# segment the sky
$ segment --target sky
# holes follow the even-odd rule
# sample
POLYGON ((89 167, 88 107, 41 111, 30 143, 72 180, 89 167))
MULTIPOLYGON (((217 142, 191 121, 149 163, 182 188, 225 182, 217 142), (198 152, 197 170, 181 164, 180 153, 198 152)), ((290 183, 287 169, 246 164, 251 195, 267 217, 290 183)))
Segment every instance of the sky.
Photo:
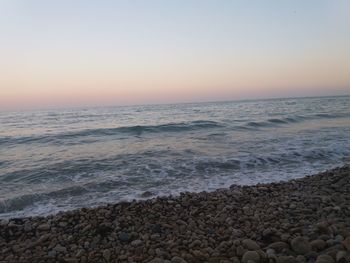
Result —
POLYGON ((313 96, 350 94, 350 1, 344 0, 315 1, 301 0, 290 1, 204 0, 101 0, 97 1, 81 0, 0 0, 0 109, 12 109, 79 106, 116 105, 248 99, 276 97, 313 96))

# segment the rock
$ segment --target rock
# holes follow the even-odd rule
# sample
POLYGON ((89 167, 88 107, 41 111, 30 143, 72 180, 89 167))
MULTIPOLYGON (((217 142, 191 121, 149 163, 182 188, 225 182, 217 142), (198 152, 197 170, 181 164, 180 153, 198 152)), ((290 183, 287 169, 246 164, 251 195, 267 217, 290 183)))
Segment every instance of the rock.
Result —
POLYGON ((123 242, 127 242, 131 240, 131 238, 130 234, 129 234, 126 232, 120 232, 118 236, 119 240, 123 242))
POLYGON ((39 239, 37 240, 37 244, 40 244, 45 242, 51 238, 53 236, 49 233, 48 233, 41 235, 39 239))
POLYGON ((24 230, 25 232, 29 232, 32 231, 32 225, 28 223, 27 222, 24 226, 24 230))
POLYGON ((280 242, 275 242, 269 245, 268 248, 274 249, 275 250, 279 252, 280 251, 281 251, 286 248, 289 248, 289 245, 287 243, 279 241, 280 242))
POLYGON ((236 249, 236 252, 237 256, 241 257, 242 256, 243 256, 246 251, 243 247, 239 245, 236 249))
POLYGON ((208 259, 208 263, 221 263, 222 260, 223 262, 224 258, 222 257, 216 256, 218 257, 211 257, 208 259))
POLYGON ((135 240, 130 243, 130 244, 135 247, 142 245, 143 241, 142 243, 142 240, 135 240))
POLYGON ((272 255, 275 255, 276 253, 276 251, 274 249, 270 248, 269 247, 266 251, 266 253, 268 257, 272 255))
POLYGON ((334 263, 334 259, 331 256, 327 255, 322 255, 318 256, 315 262, 316 263, 334 263))
POLYGON ((248 261, 251 261, 255 263, 259 263, 260 261, 260 255, 255 251, 248 251, 246 252, 245 252, 242 258, 242 262, 244 263, 248 263, 248 261))
POLYGON ((83 254, 84 256, 85 250, 84 249, 79 249, 76 254, 75 256, 78 258, 80 258, 83 254))
POLYGON ((254 241, 250 239, 246 239, 242 241, 243 246, 247 248, 247 249, 252 251, 259 250, 260 248, 260 246, 254 241))
POLYGON ((3 227, 7 226, 9 222, 7 219, 0 219, 0 226, 3 227))
POLYGON ((49 228, 51 228, 49 224, 45 223, 44 224, 40 224, 37 228, 37 230, 42 231, 47 231, 51 229, 49 228))
POLYGON ((0 220, 0 262, 78 262, 82 263, 95 262, 133 262, 178 263, 194 262, 224 263, 350 263, 349 237, 350 233, 349 207, 350 193, 350 165, 349 168, 281 183, 275 183, 252 186, 233 186, 242 194, 236 195, 227 189, 221 189, 211 192, 183 193, 178 196, 160 197, 151 199, 110 204, 95 208, 88 208, 58 213, 44 217, 15 218, 8 220, 0 220), (336 188, 329 187, 335 184, 340 185, 336 188))
POLYGON ((291 256, 280 256, 279 258, 278 256, 277 263, 299 263, 299 262, 295 257, 291 256))
POLYGON ((256 251, 259 255, 260 257, 260 262, 264 263, 269 261, 269 259, 267 255, 263 250, 260 249, 256 251))
POLYGON ((243 209, 244 214, 248 215, 249 216, 253 215, 254 213, 252 209, 248 206, 244 206, 243 209))
POLYGON ((207 255, 200 250, 194 250, 192 253, 194 257, 202 261, 207 261, 208 257, 207 255))
POLYGON ((316 239, 318 240, 312 240, 314 241, 310 242, 311 249, 315 251, 320 251, 326 248, 327 244, 324 240, 320 239, 316 239))
POLYGON ((344 247, 349 251, 350 251, 350 236, 348 236, 343 242, 344 247))
POLYGON ((54 251, 63 253, 67 252, 67 251, 66 247, 64 247, 59 244, 57 245, 53 248, 54 251))
POLYGON ((64 258, 64 262, 67 263, 77 263, 80 261, 75 258, 69 258, 71 257, 67 258, 64 258))
POLYGON ((187 263, 187 261, 180 257, 176 256, 171 259, 171 263, 187 263))
POLYGON ((189 247, 191 248, 195 247, 199 247, 201 245, 201 241, 199 240, 194 240, 190 245, 189 247))
POLYGON ((302 255, 298 255, 296 258, 299 263, 306 263, 307 262, 306 258, 302 255))
POLYGON ((338 251, 336 255, 336 262, 339 263, 344 263, 346 261, 346 257, 347 255, 346 251, 338 251))
MULTIPOLYGON (((98 234, 102 236, 107 236, 107 234, 108 234, 114 229, 110 226, 105 224, 103 224, 99 225, 96 229, 96 234, 98 234)), ((89 226, 85 227, 87 228, 91 227, 89 226)), ((86 231, 84 228, 83 232, 86 231)))
POLYGON ((111 251, 109 249, 105 249, 103 252, 103 258, 104 258, 106 262, 110 262, 111 256, 111 251))
POLYGON ((309 241, 306 238, 302 237, 295 237, 291 242, 291 246, 294 251, 298 254, 304 255, 305 254, 309 252, 310 252, 311 248, 309 241))
POLYGON ((48 252, 48 256, 53 258, 56 257, 57 252, 54 250, 52 250, 48 252))
POLYGON ((303 256, 309 261, 312 260, 314 260, 312 261, 316 260, 316 259, 318 255, 318 253, 314 251, 311 251, 307 253, 303 256))

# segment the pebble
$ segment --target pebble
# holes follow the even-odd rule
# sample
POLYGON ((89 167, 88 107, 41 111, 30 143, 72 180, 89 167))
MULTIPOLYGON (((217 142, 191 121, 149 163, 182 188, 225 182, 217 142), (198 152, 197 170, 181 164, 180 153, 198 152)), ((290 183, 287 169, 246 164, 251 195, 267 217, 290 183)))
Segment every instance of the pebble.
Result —
POLYGON ((319 255, 316 260, 315 263, 334 263, 334 259, 331 256, 327 255, 319 255))
POLYGON ((256 251, 254 250, 259 250, 260 248, 260 246, 254 241, 250 239, 246 239, 242 241, 243 246, 247 248, 249 250, 256 251))
POLYGON ((316 239, 318 240, 314 240, 310 242, 311 249, 316 251, 320 251, 326 248, 327 244, 324 240, 320 239, 316 239))
POLYGON ((50 225, 45 223, 44 224, 40 224, 37 228, 37 230, 42 231, 46 231, 50 230, 50 225))
POLYGON ((180 257, 176 256, 171 259, 171 263, 187 263, 187 261, 180 257))
POLYGON ((251 261, 255 263, 259 263, 260 261, 260 255, 255 251, 248 251, 243 255, 242 260, 243 263, 249 263, 247 262, 251 261))
POLYGON ((291 256, 280 256, 279 258, 278 256, 277 263, 300 263, 295 257, 291 256))
POLYGON ((119 240, 123 241, 121 242, 126 242, 130 241, 131 237, 130 234, 129 234, 125 232, 120 232, 118 238, 119 236, 119 240))
POLYGON ((110 262, 111 256, 111 251, 109 249, 105 249, 103 252, 103 258, 104 258, 106 262, 110 262))
POLYGON ((151 263, 164 263, 164 260, 160 258, 155 258, 150 261, 148 262, 151 263))
POLYGON ((295 237, 291 242, 291 246, 294 251, 298 254, 304 255, 305 254, 309 252, 310 252, 311 248, 309 241, 304 237, 295 237))
POLYGON ((269 245, 268 247, 273 249, 279 252, 280 251, 281 251, 286 248, 289 248, 289 245, 287 243, 283 242, 279 241, 281 242, 275 242, 269 245))
POLYGON ((0 262, 119 262, 188 263, 197 262, 224 263, 350 263, 350 216, 348 210, 350 199, 350 167, 347 166, 316 175, 284 182, 253 186, 232 186, 227 189, 220 189, 213 192, 191 193, 183 193, 178 196, 158 197, 152 199, 111 204, 95 208, 83 208, 79 210, 63 212, 46 217, 18 218, 7 220, 0 220, 0 262))
POLYGON ((338 251, 336 255, 336 262, 338 263, 345 262, 346 260, 347 255, 346 251, 338 251))
POLYGON ((142 243, 142 240, 135 240, 131 242, 131 245, 135 247, 142 245, 143 241, 142 243))
POLYGON ((350 236, 348 236, 343 242, 344 247, 349 251, 350 251, 350 236))
POLYGON ((64 247, 59 244, 55 246, 53 250, 57 252, 62 252, 63 253, 67 252, 67 251, 66 247, 64 247))

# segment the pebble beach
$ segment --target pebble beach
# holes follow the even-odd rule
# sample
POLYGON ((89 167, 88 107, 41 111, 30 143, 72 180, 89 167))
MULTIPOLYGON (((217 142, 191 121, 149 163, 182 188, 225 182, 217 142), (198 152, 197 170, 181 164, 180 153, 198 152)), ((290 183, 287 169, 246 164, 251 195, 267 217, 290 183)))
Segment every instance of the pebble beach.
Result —
POLYGON ((285 182, 247 186, 233 185, 229 188, 209 192, 191 193, 183 193, 178 196, 159 197, 147 200, 117 203, 94 208, 87 208, 59 213, 45 217, 35 217, 6 219, 0 220, 0 262, 141 262, 164 263, 204 262, 217 263, 314 263, 350 263, 350 167, 346 166, 318 174, 285 182))

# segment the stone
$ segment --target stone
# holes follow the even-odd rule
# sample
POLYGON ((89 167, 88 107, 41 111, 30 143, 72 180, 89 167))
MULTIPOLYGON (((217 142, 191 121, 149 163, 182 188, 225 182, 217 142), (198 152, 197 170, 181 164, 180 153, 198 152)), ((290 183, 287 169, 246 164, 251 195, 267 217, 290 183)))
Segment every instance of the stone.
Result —
POLYGON ((135 247, 142 245, 143 241, 141 240, 135 240, 130 243, 130 244, 135 247))
POLYGON ((46 231, 50 230, 51 226, 49 224, 45 223, 44 224, 40 224, 37 228, 37 230, 42 231, 46 231))
POLYGON ((266 251, 266 253, 268 257, 272 255, 275 255, 276 253, 276 251, 274 249, 270 248, 269 247, 266 251))
POLYGON ((52 237, 50 233, 46 233, 46 234, 41 235, 37 242, 37 244, 39 244, 43 243, 48 240, 52 237))
POLYGON ((277 259, 277 263, 299 263, 299 262, 295 257, 291 256, 279 256, 277 259))
POLYGON ((342 243, 344 239, 343 236, 339 235, 336 235, 334 239, 335 239, 336 242, 342 243))
POLYGON ((3 227, 8 225, 9 221, 6 219, 0 219, 0 226, 3 227))
POLYGON ((130 234, 129 234, 126 232, 120 232, 118 236, 119 240, 123 242, 127 242, 131 240, 131 238, 130 234))
POLYGON ((346 257, 347 255, 346 251, 338 251, 336 255, 336 262, 339 263, 344 263, 346 261, 346 257))
POLYGON ((251 261, 255 263, 259 263, 260 261, 260 255, 255 251, 249 251, 245 252, 242 258, 242 263, 248 263, 248 261, 251 261))
POLYGON ((48 252, 48 256, 53 258, 56 257, 57 252, 54 250, 52 250, 48 252))
POLYGON ((334 259, 331 256, 327 255, 319 255, 316 260, 315 263, 334 263, 334 259))
POLYGON ((180 257, 176 256, 171 259, 171 263, 187 263, 187 261, 180 257))
POLYGON ((71 257, 67 258, 64 258, 64 262, 67 263, 77 263, 80 261, 75 258, 69 258, 71 257))
POLYGON ((24 230, 25 232, 29 232, 32 231, 32 225, 27 223, 24 225, 24 230))
POLYGON ((206 261, 208 258, 208 256, 200 250, 195 250, 192 252, 193 256, 202 261, 206 261))
POLYGON ((315 251, 320 251, 326 248, 327 244, 324 240, 320 239, 316 239, 318 240, 314 240, 310 242, 311 249, 315 251))
POLYGON ((296 258, 299 263, 306 263, 307 262, 306 258, 302 255, 298 255, 296 258))
POLYGON ((254 214, 253 210, 248 206, 244 206, 243 208, 244 214, 250 216, 254 214))
POLYGON ((155 258, 150 261, 148 262, 151 263, 164 263, 164 260, 160 258, 155 258))
POLYGON ((350 251, 350 236, 349 236, 346 238, 345 239, 343 242, 343 244, 346 249, 346 250, 350 251))
POLYGON ((279 252, 280 251, 281 251, 286 248, 289 248, 289 245, 287 243, 279 241, 280 242, 275 242, 269 245, 268 248, 274 249, 274 250, 279 252))
POLYGON ((79 258, 83 255, 84 255, 85 251, 84 249, 79 249, 76 254, 75 256, 79 258))
POLYGON ((59 244, 55 246, 53 250, 57 252, 59 252, 63 253, 67 252, 67 249, 59 244))
POLYGON ((103 252, 103 258, 104 258, 106 262, 110 262, 111 256, 111 251, 109 249, 105 249, 103 252))
POLYGON ((243 246, 247 248, 248 250, 255 251, 260 249, 260 246, 254 241, 250 239, 246 239, 242 241, 243 246))
POLYGON ((295 237, 291 242, 291 246, 293 250, 294 251, 298 254, 304 255, 305 254, 309 252, 310 252, 311 248, 309 241, 306 238, 302 237, 295 237))
POLYGON ((236 254, 241 257, 242 256, 243 256, 246 251, 240 244, 236 249, 236 254))

